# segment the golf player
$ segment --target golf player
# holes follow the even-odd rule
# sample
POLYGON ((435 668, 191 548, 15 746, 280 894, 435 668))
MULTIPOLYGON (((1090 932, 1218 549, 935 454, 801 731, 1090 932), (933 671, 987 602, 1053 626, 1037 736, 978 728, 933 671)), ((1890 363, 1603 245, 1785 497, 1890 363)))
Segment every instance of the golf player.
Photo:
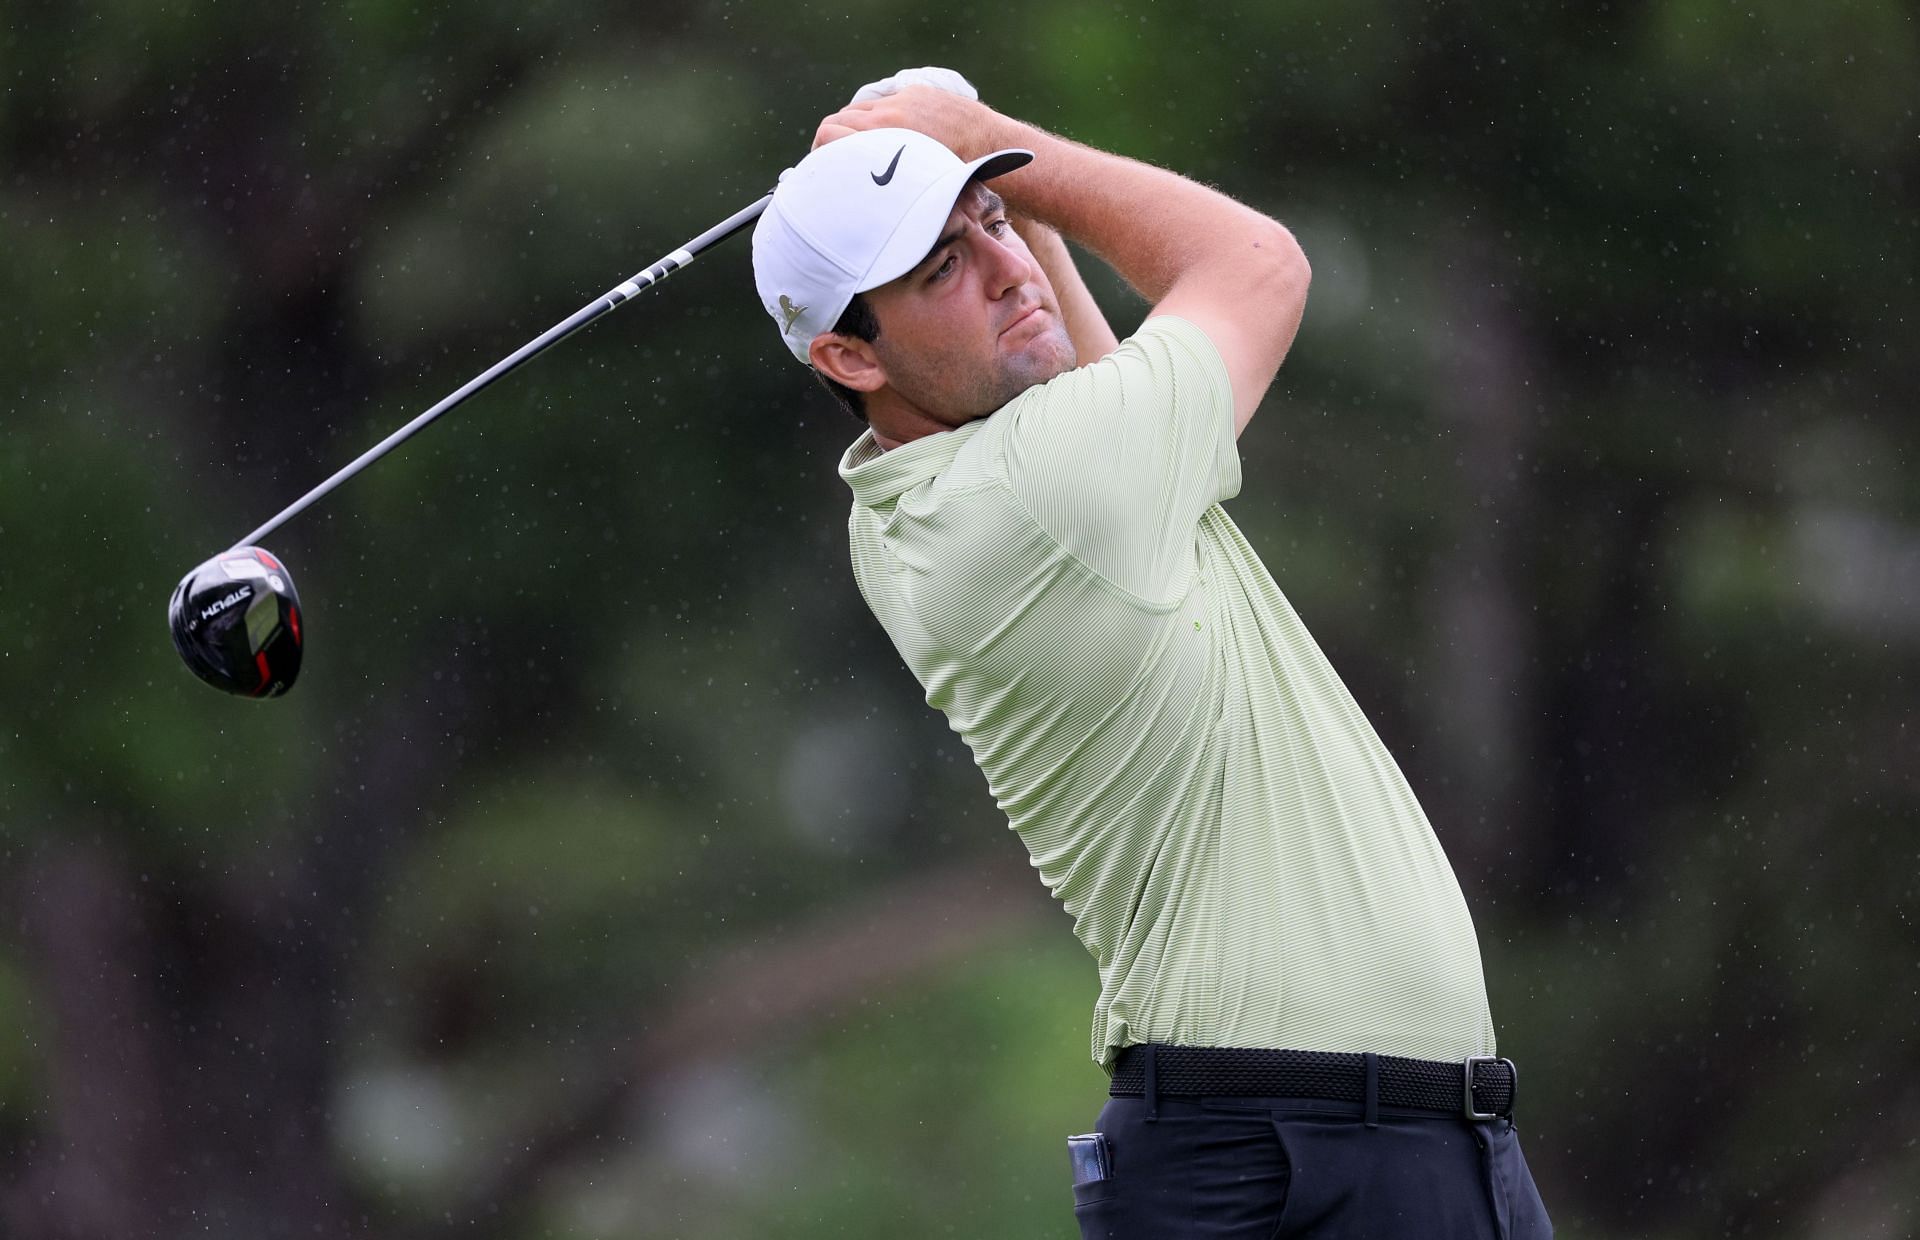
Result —
MULTIPOLYGON (((870 88, 818 126, 814 151, 784 176, 754 234, 755 284, 787 347, 868 423, 839 466, 853 494, 850 547, 859 588, 934 705, 968 743, 996 798, 1099 966, 1091 1052, 1112 1078, 1096 1132, 1068 1139, 1077 1216, 1084 1236, 1152 1240, 1180 1237, 1548 1237, 1551 1228, 1514 1134, 1514 1066, 1497 1057, 1474 930, 1454 875, 1405 779, 1221 503, 1243 486, 1238 446, 1303 318, 1310 268, 1290 232, 1264 215, 1173 173, 1063 140, 979 104, 961 79, 913 71, 870 88), (1152 305, 1143 326, 1117 341, 1074 267, 1062 234, 1101 257, 1152 305)), ((955 1081, 993 1089, 979 1064, 955 1063, 955 1081)))

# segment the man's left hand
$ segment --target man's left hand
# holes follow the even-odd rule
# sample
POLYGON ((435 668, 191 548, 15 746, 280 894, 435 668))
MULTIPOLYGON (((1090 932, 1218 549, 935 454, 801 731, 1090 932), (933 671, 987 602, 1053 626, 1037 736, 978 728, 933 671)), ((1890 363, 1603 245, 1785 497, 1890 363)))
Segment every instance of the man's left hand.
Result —
POLYGON ((925 66, 902 70, 888 77, 861 87, 853 96, 849 103, 859 103, 882 98, 895 94, 907 86, 922 85, 944 90, 970 100, 979 100, 978 92, 964 76, 953 70, 935 66, 925 66))

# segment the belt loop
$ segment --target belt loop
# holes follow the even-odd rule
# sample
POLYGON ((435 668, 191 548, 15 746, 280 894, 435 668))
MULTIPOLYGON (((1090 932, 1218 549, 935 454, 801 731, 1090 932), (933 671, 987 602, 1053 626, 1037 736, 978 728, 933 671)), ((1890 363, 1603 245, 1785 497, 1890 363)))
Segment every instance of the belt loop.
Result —
POLYGON ((1145 1046, 1145 1069, 1144 1090, 1147 1107, 1145 1122, 1158 1122, 1158 1100, 1156 1065, 1158 1044, 1150 1043, 1145 1046))
POLYGON ((1364 1125, 1369 1128, 1378 1128, 1379 1058, 1377 1054, 1369 1052, 1363 1055, 1365 1067, 1364 1090, 1364 1125))

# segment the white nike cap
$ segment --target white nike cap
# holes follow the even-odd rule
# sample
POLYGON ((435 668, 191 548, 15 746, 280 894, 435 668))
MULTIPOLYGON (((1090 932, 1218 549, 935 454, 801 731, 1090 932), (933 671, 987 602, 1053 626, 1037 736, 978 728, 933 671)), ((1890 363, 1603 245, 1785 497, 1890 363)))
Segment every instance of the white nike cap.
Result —
POLYGON ((757 292, 791 352, 806 364, 812 338, 832 329, 856 293, 872 289, 904 275, 923 260, 939 238, 954 205, 967 183, 1008 173, 1032 161, 1033 152, 1009 148, 966 163, 937 140, 910 129, 884 128, 864 131, 824 144, 783 175, 752 236, 753 260, 757 292))

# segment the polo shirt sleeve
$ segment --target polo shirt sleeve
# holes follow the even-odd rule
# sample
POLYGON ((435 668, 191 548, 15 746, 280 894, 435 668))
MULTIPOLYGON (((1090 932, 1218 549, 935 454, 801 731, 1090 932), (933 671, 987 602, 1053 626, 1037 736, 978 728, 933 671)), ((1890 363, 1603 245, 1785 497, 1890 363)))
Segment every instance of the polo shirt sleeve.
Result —
POLYGON ((1150 602, 1167 602, 1182 596, 1193 570, 1197 525, 1208 508, 1239 493, 1241 478, 1230 383, 1216 347, 1198 328, 1181 318, 1153 317, 1106 358, 1063 375, 1020 396, 1004 410, 1003 459, 1007 485, 1035 520, 1069 553, 1110 582, 1150 602))

